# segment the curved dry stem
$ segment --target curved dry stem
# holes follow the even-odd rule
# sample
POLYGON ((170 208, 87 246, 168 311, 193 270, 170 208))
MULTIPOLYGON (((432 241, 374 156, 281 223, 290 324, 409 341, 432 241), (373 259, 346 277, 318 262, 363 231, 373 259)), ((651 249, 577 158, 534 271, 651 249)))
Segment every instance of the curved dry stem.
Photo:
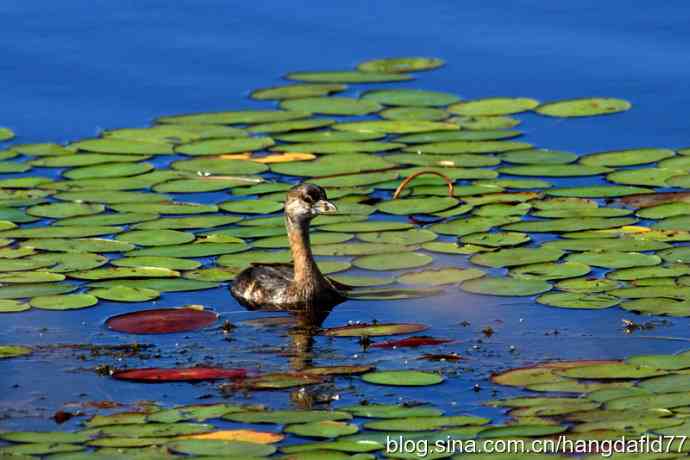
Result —
POLYGON ((417 177, 426 174, 431 174, 436 175, 444 179, 448 187, 448 193, 449 197, 454 197, 454 188, 453 181, 447 176, 437 171, 429 170, 424 170, 413 174, 409 176, 405 179, 403 181, 394 192, 392 199, 397 199, 409 183, 417 177))

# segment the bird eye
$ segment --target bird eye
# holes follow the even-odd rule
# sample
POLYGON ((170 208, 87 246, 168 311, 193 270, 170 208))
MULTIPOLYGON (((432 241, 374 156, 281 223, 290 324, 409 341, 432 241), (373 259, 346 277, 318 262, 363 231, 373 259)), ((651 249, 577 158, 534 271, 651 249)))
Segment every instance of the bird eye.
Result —
POLYGON ((305 194, 303 197, 303 199, 306 203, 311 204, 313 204, 316 200, 309 194, 305 194))

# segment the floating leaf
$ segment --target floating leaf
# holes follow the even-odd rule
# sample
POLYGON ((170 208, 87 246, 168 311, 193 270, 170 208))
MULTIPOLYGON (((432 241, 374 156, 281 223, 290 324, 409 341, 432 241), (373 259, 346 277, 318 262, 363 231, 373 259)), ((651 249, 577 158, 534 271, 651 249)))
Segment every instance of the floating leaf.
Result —
POLYGON ((504 229, 528 232, 542 232, 546 233, 565 232, 571 232, 585 230, 596 230, 627 226, 636 223, 638 219, 625 217, 615 218, 591 217, 582 217, 578 218, 566 218, 546 220, 537 220, 514 223, 505 226, 504 229))
POLYGON ((632 169, 617 171, 607 175, 607 180, 615 183, 627 185, 636 185, 658 187, 662 187, 666 186, 666 182, 669 178, 685 174, 683 170, 659 168, 644 168, 640 169, 632 169))
POLYGON ((365 423, 364 427, 371 430, 388 431, 405 431, 403 432, 431 431, 447 427, 452 427, 474 425, 482 425, 487 423, 491 420, 485 418, 463 415, 457 416, 443 416, 413 417, 394 419, 379 420, 365 423))
POLYGON ((172 145, 166 143, 140 142, 125 139, 109 138, 103 138, 101 139, 90 139, 77 142, 68 145, 72 149, 101 153, 134 154, 169 154, 173 153, 172 145))
POLYGON ((97 252, 101 253, 118 252, 126 252, 135 249, 133 245, 128 243, 115 240, 94 238, 76 238, 72 239, 60 238, 41 238, 39 239, 30 239, 23 242, 21 247, 26 247, 44 250, 52 251, 76 253, 86 253, 97 252))
POLYGON ((242 201, 227 201, 219 204, 219 207, 225 211, 238 213, 261 214, 267 214, 279 211, 283 208, 283 204, 275 201, 258 199, 242 201))
POLYGON ((445 62, 441 59, 437 58, 419 57, 400 57, 398 58, 393 58, 377 59, 365 61, 358 64, 357 69, 364 72, 400 73, 427 70, 431 70, 442 66, 445 62))
POLYGON ((406 273, 397 278, 399 282, 407 284, 421 284, 435 286, 460 283, 469 280, 481 277, 485 275, 483 271, 476 269, 468 269, 447 268, 418 272, 406 273))
POLYGON ((294 72, 290 73, 285 76, 288 80, 294 80, 308 82, 343 83, 367 83, 386 82, 405 81, 413 78, 409 76, 389 73, 350 71, 324 71, 322 72, 294 72))
POLYGON ((568 256, 567 261, 578 262, 599 267, 616 269, 633 267, 652 266, 657 265, 662 262, 660 256, 631 252, 601 251, 603 252, 584 252, 577 254, 572 254, 568 256))
POLYGON ((122 241, 143 246, 162 246, 184 244, 194 240, 195 236, 190 233, 166 229, 158 229, 156 230, 140 230, 130 231, 117 235, 116 239, 122 241))
POLYGON ((179 382, 190 382, 211 380, 242 379, 247 375, 245 369, 229 369, 205 367, 193 367, 191 368, 151 368, 133 369, 115 372, 112 376, 116 379, 152 383, 179 382))
POLYGON ((241 160, 234 160, 210 158, 196 158, 198 159, 180 160, 171 163, 172 168, 179 171, 184 171, 206 175, 214 174, 219 175, 247 175, 258 174, 264 172, 268 169, 265 165, 251 161, 241 160))
POLYGON ((580 158, 579 163, 592 166, 606 166, 610 167, 638 165, 643 164, 652 163, 674 156, 674 152, 669 149, 643 148, 641 149, 635 149, 616 151, 604 152, 586 155, 580 158))
POLYGON ((293 434, 304 437, 327 438, 335 438, 341 436, 355 434, 358 430, 358 425, 350 424, 344 422, 334 421, 317 421, 308 423, 288 425, 284 428, 284 432, 293 434))
POLYGON ((65 276, 58 273, 54 273, 37 271, 28 271, 26 272, 4 273, 0 273, 0 283, 14 284, 17 283, 23 284, 24 283, 32 283, 55 282, 64 280, 65 276))
POLYGON ((325 96, 331 93, 340 92, 346 89, 346 85, 338 84, 320 84, 295 84, 255 90, 250 95, 251 98, 259 100, 279 100, 301 98, 319 96, 325 96))
POLYGON ((564 164, 571 163, 577 160, 578 156, 572 153, 560 151, 543 149, 528 149, 526 150, 522 150, 506 152, 499 155, 500 159, 509 163, 542 165, 551 164, 564 164))
POLYGON ((408 334, 420 332, 425 330, 429 327, 419 324, 402 323, 400 324, 392 323, 368 324, 365 323, 326 329, 322 333, 328 336, 343 337, 387 336, 392 335, 408 334))
POLYGON ((443 110, 429 107, 394 107, 381 111, 379 114, 382 118, 390 120, 423 120, 438 121, 448 118, 449 114, 443 110))
POLYGON ((26 298, 34 296, 41 296, 61 294, 70 292, 77 289, 76 285, 65 283, 41 283, 37 284, 25 284, 5 286, 0 286, 0 299, 15 299, 26 298))
POLYGON ((256 424, 265 423, 286 425, 302 423, 311 423, 321 421, 328 421, 349 420, 353 417, 348 413, 343 411, 305 410, 281 410, 279 411, 252 411, 228 414, 222 419, 240 423, 256 424))
POLYGON ((312 131, 296 133, 284 134, 273 136, 277 139, 285 142, 306 143, 343 142, 366 141, 379 139, 384 137, 384 134, 374 133, 339 131, 322 130, 320 131, 312 131))
POLYGON ((194 156, 217 155, 237 153, 251 151, 257 151, 271 146, 275 143, 271 138, 265 137, 255 137, 251 138, 225 139, 215 139, 203 140, 177 146, 174 150, 178 153, 194 156))
POLYGON ((52 225, 69 226, 114 226, 130 224, 144 222, 159 219, 158 214, 152 213, 110 213, 106 214, 75 217, 61 219, 52 225))
POLYGON ((424 132, 450 130, 458 130, 458 125, 452 123, 428 121, 423 120, 415 121, 374 120, 370 121, 344 122, 333 125, 334 130, 349 131, 369 133, 390 134, 420 133, 424 132))
POLYGON ((379 385, 394 386, 424 386, 435 385, 443 382, 444 378, 440 375, 435 373, 418 371, 411 371, 403 370, 401 371, 382 371, 365 374, 361 377, 365 382, 379 385))
POLYGON ((517 425, 498 426, 489 428, 479 433, 479 438, 500 438, 523 437, 529 437, 546 436, 561 433, 567 430, 567 427, 558 425, 517 425))
MULTIPOLYGON (((513 150, 522 150, 531 148, 530 144, 514 141, 450 141, 448 142, 437 142, 426 144, 417 144, 403 149, 404 152, 432 154, 467 154, 496 153, 505 152, 513 150)), ((502 173, 504 169, 511 169, 509 168, 501 168, 502 173)), ((506 175, 510 172, 505 171, 506 175)))
POLYGON ((153 187, 154 191, 165 193, 199 193, 225 190, 242 185, 246 185, 248 179, 217 177, 209 176, 211 177, 203 177, 173 180, 158 184, 153 187))
POLYGON ((106 322, 107 327, 115 331, 136 334, 160 334, 178 332, 187 332, 202 329, 215 322, 218 317, 216 313, 201 309, 188 307, 182 308, 169 308, 146 310, 119 315, 109 318, 106 322))
POLYGON ((298 99, 292 99, 281 102, 280 107, 284 109, 310 112, 315 113, 333 115, 364 115, 381 110, 382 106, 376 102, 368 100, 362 100, 344 97, 306 97, 298 99))
POLYGON ((601 364, 593 364, 575 367, 558 371, 559 374, 570 378, 587 379, 632 379, 650 377, 664 374, 664 372, 655 368, 623 363, 603 363, 601 364))
POLYGON ((272 374, 265 374, 259 377, 247 380, 242 383, 244 387, 255 390, 277 390, 289 388, 300 387, 307 385, 317 384, 322 382, 322 377, 305 373, 274 373, 272 374))
POLYGON ((116 259, 111 262, 113 265, 121 267, 158 267, 167 268, 173 270, 192 270, 200 267, 202 265, 199 261, 170 257, 124 257, 122 258, 116 259))
POLYGON ((622 238, 594 238, 572 239, 561 239, 548 241, 544 243, 543 247, 549 247, 573 251, 623 251, 628 252, 653 251, 668 248, 668 244, 663 242, 638 238, 620 237, 622 238))
POLYGON ((12 313, 25 311, 30 309, 30 305, 27 303, 14 300, 0 300, 0 313, 12 313))
POLYGON ((159 203, 134 203, 112 204, 111 208, 119 212, 133 212, 135 213, 146 212, 162 214, 197 214, 218 212, 217 206, 210 204, 189 203, 181 202, 161 202, 159 203))
POLYGON ((150 289, 125 286, 116 286, 108 288, 103 288, 91 289, 87 293, 101 299, 119 302, 143 302, 156 299, 161 295, 158 291, 150 289))
POLYGON ((528 98, 512 98, 497 97, 458 102, 448 107, 448 111, 455 114, 467 116, 483 116, 508 115, 522 112, 533 109, 539 105, 538 101, 528 98))
POLYGON ((352 413, 354 416, 368 418, 394 419, 412 417, 437 417, 442 415, 442 411, 433 407, 427 406, 405 406, 395 405, 373 404, 367 404, 365 405, 349 406, 341 408, 341 410, 352 413))
POLYGON ((397 149, 404 146, 404 144, 400 144, 388 142, 366 141, 354 141, 344 142, 331 141, 327 142, 305 143, 278 145, 270 150, 274 151, 301 152, 307 152, 323 154, 363 153, 371 153, 397 149))
POLYGON ((591 293, 604 292, 621 287, 621 283, 616 281, 603 278, 575 278, 561 281, 556 284, 556 287, 560 290, 577 293, 591 293))
POLYGON ((353 265, 359 268, 374 270, 395 270, 420 267, 431 263, 433 259, 430 255, 412 252, 404 252, 406 253, 383 254, 358 257, 353 261, 353 265))
POLYGON ((135 424, 115 425, 103 426, 93 428, 87 431, 95 436, 114 437, 146 438, 165 437, 175 437, 203 433, 212 431, 214 427, 208 424, 184 423, 150 423, 146 424, 135 424))
POLYGON ((610 172, 610 168, 599 166, 591 166, 576 164, 550 164, 542 165, 532 164, 534 165, 514 166, 499 168, 499 171, 503 174, 522 176, 568 177, 592 176, 610 172))
POLYGON ((142 192, 116 191, 111 190, 105 191, 89 190, 91 191, 64 192, 56 194, 55 198, 65 201, 78 201, 109 204, 126 203, 147 203, 164 201, 168 199, 166 195, 142 192))
POLYGON ((63 227, 55 226, 43 227, 23 228, 0 232, 0 237, 5 238, 17 238, 21 239, 36 238, 78 238, 107 235, 119 233, 123 230, 121 227, 111 226, 76 226, 78 227, 66 226, 63 227))
POLYGON ((98 303, 98 299, 94 296, 87 294, 73 294, 69 295, 45 295, 32 297, 30 301, 30 305, 35 308, 50 310, 65 310, 80 309, 90 307, 98 303))
POLYGON ((543 248, 519 248, 503 249, 495 252, 475 255, 471 259, 472 262, 479 265, 487 266, 496 268, 501 267, 508 267, 535 263, 556 261, 562 257, 563 251, 557 249, 541 247, 543 248))
POLYGON ((591 270, 590 266, 583 263, 573 262, 568 261, 561 263, 540 263, 521 266, 510 270, 509 275, 521 279, 554 280, 582 276, 588 274, 591 270))
POLYGON ((159 123, 171 124, 170 123, 187 125, 186 124, 204 125, 208 124, 215 125, 250 124, 285 121, 309 117, 310 114, 306 112, 296 112, 276 110, 246 110, 244 111, 215 112, 159 117, 156 121, 159 123))
POLYGON ((497 232, 493 233, 477 233, 465 236, 460 239, 463 243, 492 247, 514 246, 525 243, 530 241, 530 236, 524 233, 514 232, 497 232))
POLYGON ((533 110, 540 114, 555 117, 576 117, 602 115, 616 113, 626 111, 631 108, 631 104, 627 101, 621 99, 609 98, 584 98, 580 99, 565 100, 542 104, 533 110))
POLYGON ((153 165, 146 163, 123 162, 121 163, 109 163, 91 166, 86 166, 77 168, 73 168, 63 173, 64 177, 74 180, 101 178, 108 178, 129 176, 133 176, 146 173, 154 169, 153 165))
MULTIPOLYGON (((150 289, 161 292, 182 292, 209 289, 217 287, 219 283, 189 279, 177 278, 167 279, 163 278, 161 279, 121 279, 102 281, 89 283, 88 287, 93 288, 109 288, 119 286, 125 286, 129 287, 150 289)), ((2 289, 0 286, 0 297, 2 297, 2 289)))
POLYGON ((566 292, 560 293, 547 293, 537 298, 538 303, 555 307, 566 308, 601 309, 613 307, 619 303, 621 299, 617 297, 601 293, 586 293, 566 292))
POLYGON ((424 336, 414 336, 408 338, 396 340, 392 340, 376 343, 370 346, 373 348, 397 348, 412 347, 414 348, 422 346, 433 346, 453 342, 453 340, 447 339, 436 339, 432 337, 424 336))
POLYGON ((404 222, 382 221, 370 221, 364 222, 341 223, 324 225, 319 228, 326 231, 339 232, 358 233, 377 232, 399 230, 405 230, 413 228, 413 225, 404 222))
MULTIPOLYGON (((28 355, 32 353, 32 350, 28 347, 12 345, 2 345, 0 348, 0 359, 5 359, 28 355)), ((2 439, 11 440, 6 438, 7 433, 2 434, 2 439)))
POLYGON ((120 279, 125 278, 170 278, 179 277, 180 273, 176 271, 160 267, 109 267, 103 268, 73 272, 68 275, 73 278, 85 280, 120 279))
POLYGON ((483 278, 472 280, 465 282, 460 286, 462 290, 473 293, 480 294, 503 296, 530 296, 548 291, 553 286, 544 280, 504 278, 484 277, 483 278))
POLYGON ((247 250, 249 246, 239 243, 216 243, 199 242, 191 244, 175 245, 138 249, 128 253, 128 256, 135 257, 143 257, 143 256, 192 258, 213 256, 225 254, 231 254, 247 250))

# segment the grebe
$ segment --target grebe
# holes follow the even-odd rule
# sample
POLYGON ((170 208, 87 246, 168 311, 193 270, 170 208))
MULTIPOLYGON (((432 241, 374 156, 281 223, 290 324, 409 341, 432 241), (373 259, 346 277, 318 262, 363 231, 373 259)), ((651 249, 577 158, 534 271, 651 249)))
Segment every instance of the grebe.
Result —
POLYGON ((253 310, 281 310, 312 314, 318 310, 322 313, 330 312, 331 308, 346 299, 339 290, 347 287, 328 279, 321 273, 312 256, 309 237, 309 228, 312 218, 320 214, 336 212, 336 206, 328 201, 325 191, 321 187, 306 183, 293 187, 288 191, 284 209, 287 232, 294 264, 255 264, 241 272, 235 279, 231 288, 231 293, 242 305, 253 310))

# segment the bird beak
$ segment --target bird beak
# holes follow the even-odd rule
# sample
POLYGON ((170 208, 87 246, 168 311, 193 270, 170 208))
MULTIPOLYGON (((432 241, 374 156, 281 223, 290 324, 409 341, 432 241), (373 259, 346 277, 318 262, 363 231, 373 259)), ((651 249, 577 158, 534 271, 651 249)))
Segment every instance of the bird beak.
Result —
POLYGON ((336 206, 332 203, 328 201, 324 200, 319 200, 314 204, 313 208, 317 214, 326 214, 335 213, 337 210, 336 206))

